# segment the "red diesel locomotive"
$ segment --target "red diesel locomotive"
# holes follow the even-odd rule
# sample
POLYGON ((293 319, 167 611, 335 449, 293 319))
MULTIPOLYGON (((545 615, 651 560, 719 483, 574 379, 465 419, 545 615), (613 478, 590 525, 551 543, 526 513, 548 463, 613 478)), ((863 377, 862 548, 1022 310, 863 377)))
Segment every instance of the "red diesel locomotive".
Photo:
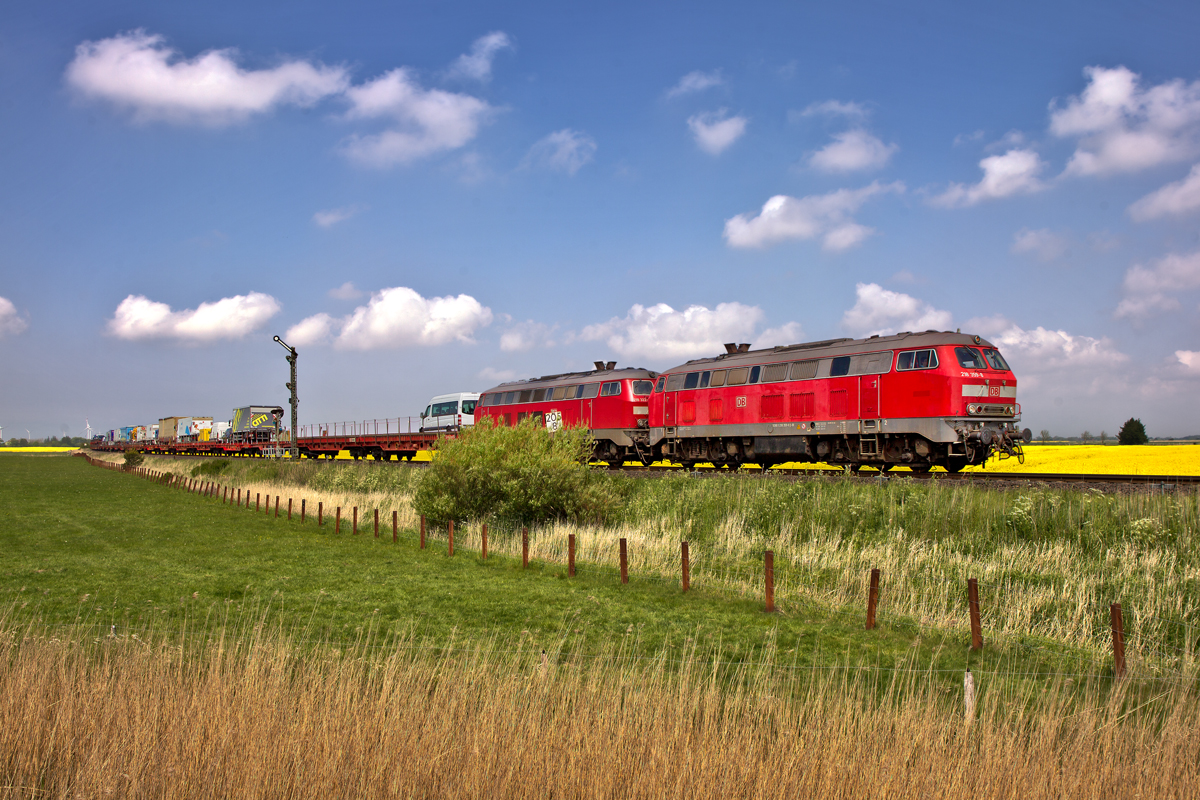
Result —
POLYGON ((884 471, 900 464, 922 473, 937 464, 955 473, 967 465, 983 463, 993 452, 1022 458, 1021 445, 1031 439, 1029 430, 1019 431, 1020 408, 1016 401, 1016 379, 998 350, 980 337, 957 333, 930 331, 854 340, 846 338, 750 351, 748 345, 726 345, 726 354, 692 361, 659 374, 650 400, 649 443, 653 454, 690 466, 700 461, 735 467, 751 462, 767 467, 780 463, 814 461, 848 465, 852 470, 868 464, 884 471))
POLYGON ((489 417, 498 424, 513 425, 530 416, 553 431, 562 426, 587 426, 596 442, 595 457, 616 468, 629 459, 649 464, 654 455, 650 445, 649 402, 657 373, 639 368, 615 369, 615 362, 595 362, 595 369, 588 372, 569 373, 501 384, 483 393, 476 408, 476 418, 489 417))

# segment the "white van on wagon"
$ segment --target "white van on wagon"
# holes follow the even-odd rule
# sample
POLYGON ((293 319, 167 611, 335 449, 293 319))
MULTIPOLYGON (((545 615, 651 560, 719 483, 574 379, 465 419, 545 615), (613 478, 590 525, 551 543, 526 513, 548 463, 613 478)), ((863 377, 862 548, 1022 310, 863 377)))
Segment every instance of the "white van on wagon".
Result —
POLYGON ((481 394, 462 392, 436 396, 421 414, 420 432, 453 432, 464 426, 473 426, 475 421, 474 412, 481 394))

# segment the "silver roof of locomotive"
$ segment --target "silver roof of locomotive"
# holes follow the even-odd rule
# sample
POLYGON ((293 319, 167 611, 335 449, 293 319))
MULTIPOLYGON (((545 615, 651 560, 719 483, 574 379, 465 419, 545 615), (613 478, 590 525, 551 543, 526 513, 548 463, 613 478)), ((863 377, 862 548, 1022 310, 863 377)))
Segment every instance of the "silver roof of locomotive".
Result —
POLYGON ((966 345, 992 348, 996 347, 986 339, 970 334, 929 330, 924 332, 906 332, 885 336, 873 336, 861 339, 844 338, 786 345, 743 352, 725 353, 709 358, 694 359, 664 371, 662 375, 684 370, 694 370, 698 365, 731 366, 766 364, 782 361, 826 358, 893 349, 902 349, 948 345, 966 345))
POLYGON ((499 391, 505 391, 538 387, 550 387, 577 383, 640 378, 653 380, 659 373, 643 368, 626 367, 609 370, 594 370, 551 375, 503 383, 484 391, 484 394, 499 391))

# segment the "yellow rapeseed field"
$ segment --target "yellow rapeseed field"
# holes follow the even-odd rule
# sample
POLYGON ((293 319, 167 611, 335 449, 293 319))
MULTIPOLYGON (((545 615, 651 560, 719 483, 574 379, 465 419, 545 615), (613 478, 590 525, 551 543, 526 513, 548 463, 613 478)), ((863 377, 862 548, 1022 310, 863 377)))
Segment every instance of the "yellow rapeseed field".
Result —
POLYGON ((1023 466, 1014 459, 991 460, 983 467, 969 467, 973 471, 1033 472, 1038 473, 1163 475, 1200 475, 1200 445, 1051 445, 1027 445, 1023 466))
POLYGON ((0 447, 0 453, 4 452, 15 453, 61 453, 72 452, 81 448, 73 447, 0 447))

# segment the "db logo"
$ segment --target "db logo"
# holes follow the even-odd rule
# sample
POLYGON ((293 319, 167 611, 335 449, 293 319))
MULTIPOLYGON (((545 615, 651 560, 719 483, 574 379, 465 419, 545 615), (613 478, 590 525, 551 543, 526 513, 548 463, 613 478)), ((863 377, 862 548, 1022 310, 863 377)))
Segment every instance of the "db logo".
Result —
POLYGON ((1001 393, 999 386, 989 386, 989 397, 999 397, 1001 393))
POLYGON ((747 406, 747 400, 746 396, 737 396, 735 399, 735 406, 739 408, 743 408, 747 406))

